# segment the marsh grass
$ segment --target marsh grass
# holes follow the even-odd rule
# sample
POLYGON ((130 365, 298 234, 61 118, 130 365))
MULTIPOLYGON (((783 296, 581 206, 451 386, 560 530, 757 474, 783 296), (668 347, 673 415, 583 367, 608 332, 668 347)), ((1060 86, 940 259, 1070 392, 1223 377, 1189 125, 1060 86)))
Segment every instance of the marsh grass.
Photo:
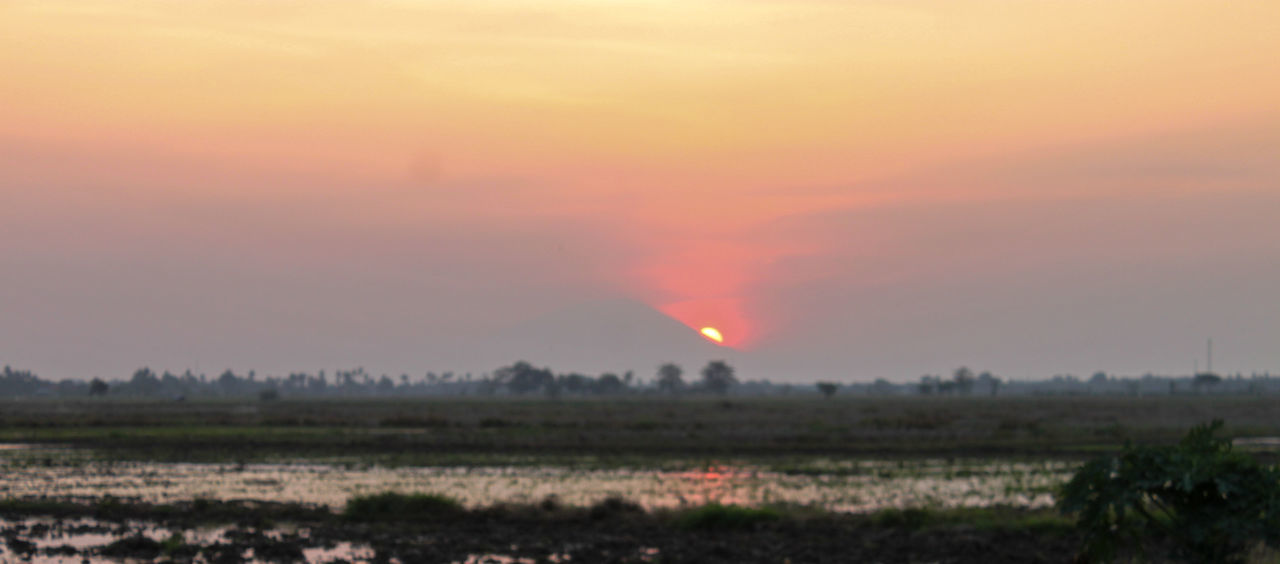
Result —
POLYGON ((243 522, 266 526, 276 522, 290 522, 327 520, 334 515, 328 508, 305 503, 283 503, 243 500, 223 501, 200 498, 172 503, 151 503, 109 496, 92 499, 71 500, 42 498, 0 500, 0 517, 27 516, 47 516, 61 518, 85 517, 107 521, 122 521, 134 519, 172 521, 191 523, 218 523, 243 522))
POLYGON ((783 518, 783 514, 779 510, 769 507, 759 508, 745 507, 730 505, 710 504, 705 506, 687 510, 678 515, 675 522, 678 527, 690 530, 733 530, 750 529, 762 523, 777 521, 783 518))
MULTIPOLYGON (((145 520, 182 523, 188 526, 207 524, 249 523, 266 528, 278 523, 419 523, 443 519, 458 520, 559 523, 610 522, 648 523, 686 531, 743 530, 773 526, 801 526, 821 522, 838 522, 860 526, 893 529, 924 530, 960 527, 981 530, 1020 530, 1044 534, 1065 534, 1073 531, 1074 521, 1053 510, 1004 506, 981 508, 936 509, 929 508, 889 509, 866 514, 837 513, 810 506, 781 504, 757 508, 714 503, 677 509, 648 511, 633 501, 613 495, 587 507, 562 506, 553 499, 529 504, 503 503, 469 509, 447 496, 435 494, 382 493, 352 497, 340 512, 312 505, 198 499, 170 504, 153 504, 113 498, 73 501, 36 499, 28 500, 0 500, 0 518, 40 517, 89 518, 110 522, 145 520)), ((160 544, 174 549, 184 543, 180 535, 167 538, 160 544)))
POLYGON ((902 528, 914 530, 949 527, 969 527, 979 530, 1022 530, 1043 534, 1069 534, 1074 530, 1075 520, 1048 509, 1029 510, 1024 508, 1008 506, 960 508, 941 509, 937 508, 890 508, 868 514, 866 518, 873 525, 884 528, 902 528))
POLYGON ((1238 436, 1280 436, 1280 396, 1177 396, 1173 397, 1035 397, 949 398, 931 397, 733 398, 731 410, 713 398, 629 398, 553 400, 526 398, 318 399, 263 402, 241 399, 192 400, 181 404, 155 399, 114 398, 94 400, 28 398, 5 403, 0 413, 0 441, 88 446, 138 460, 202 461, 291 459, 342 456, 381 457, 394 463, 421 464, 440 455, 524 454, 539 456, 573 455, 622 456, 876 456, 1031 456, 1082 457, 1119 448, 1125 439, 1146 443, 1174 443, 1188 425, 1214 418, 1227 419, 1238 436))
POLYGON ((376 494, 352 497, 347 503, 342 515, 346 519, 356 521, 427 521, 459 516, 465 511, 462 505, 456 500, 447 496, 435 494, 384 492, 376 494))

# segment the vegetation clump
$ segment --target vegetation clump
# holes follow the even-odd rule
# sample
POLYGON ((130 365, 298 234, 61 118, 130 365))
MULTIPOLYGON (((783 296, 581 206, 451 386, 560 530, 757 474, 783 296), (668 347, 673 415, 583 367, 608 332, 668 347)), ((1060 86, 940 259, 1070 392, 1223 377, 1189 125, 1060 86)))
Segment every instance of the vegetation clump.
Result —
POLYGON ((730 505, 710 504, 686 512, 677 519, 678 526, 685 529, 704 530, 708 529, 731 530, 751 529, 762 523, 777 521, 781 519, 782 515, 778 510, 771 508, 753 508, 730 505))
POLYGON ((589 507, 588 513, 589 517, 594 520, 602 520, 625 515, 642 515, 646 512, 640 505, 632 501, 616 495, 612 495, 589 507))
POLYGON ((911 530, 915 530, 923 528, 933 520, 930 512, 922 508, 909 508, 903 509, 889 508, 877 512, 873 517, 873 522, 881 527, 896 528, 903 528, 911 530))
POLYGON ((356 496, 347 501, 343 516, 349 519, 360 521, 418 521, 431 520, 459 515, 465 511, 462 505, 452 498, 437 494, 407 494, 392 492, 386 492, 367 496, 356 496))
POLYGON ((1199 563, 1243 562, 1250 550, 1263 543, 1273 548, 1280 547, 1280 469, 1261 465, 1246 454, 1233 451, 1231 441, 1214 436, 1223 426, 1219 419, 1210 424, 1194 427, 1177 446, 1125 446, 1121 454, 1096 459, 1085 464, 1063 488, 1058 507, 1068 514, 1079 514, 1078 528, 1085 534, 1085 553, 1094 561, 1114 560, 1120 547, 1142 547, 1145 539, 1162 536, 1182 558, 1199 563))
POLYGON ((100 552, 103 556, 125 558, 148 558, 153 559, 161 554, 164 548, 161 543, 140 534, 137 534, 113 541, 102 548, 100 552))

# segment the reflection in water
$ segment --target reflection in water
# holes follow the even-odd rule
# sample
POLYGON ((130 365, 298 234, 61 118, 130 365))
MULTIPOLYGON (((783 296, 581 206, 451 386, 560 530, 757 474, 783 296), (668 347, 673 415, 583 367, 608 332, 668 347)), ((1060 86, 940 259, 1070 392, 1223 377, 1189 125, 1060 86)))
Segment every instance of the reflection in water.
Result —
MULTIPOLYGON (((140 536, 162 543, 171 538, 179 538, 185 543, 202 546, 231 542, 231 527, 207 527, 191 529, 174 529, 146 522, 109 523, 86 518, 72 519, 29 518, 17 520, 0 519, 0 526, 7 538, 18 538, 32 545, 28 551, 19 554, 9 543, 0 546, 0 562, 29 562, 39 564, 79 564, 83 562, 120 562, 120 558, 109 558, 98 556, 84 556, 123 538, 140 536)), ((303 558, 309 563, 350 562, 368 562, 375 556, 371 547, 347 542, 339 542, 327 547, 311 547, 302 549, 303 558)), ((264 536, 280 541, 282 531, 263 531, 264 536)), ((242 557, 252 561, 252 548, 242 552, 242 557)))
POLYGON ((752 505, 752 499, 742 491, 740 486, 748 484, 759 479, 756 472, 723 465, 714 465, 701 470, 680 473, 674 478, 683 482, 675 488, 680 505, 689 505, 696 506, 714 503, 725 505, 752 505))
POLYGON ((357 467, 334 464, 208 464, 99 461, 73 454, 35 463, 29 458, 0 454, 0 498, 50 497, 74 499, 98 498, 105 495, 150 502, 172 502, 197 498, 317 503, 340 509, 351 496, 387 491, 444 493, 471 507, 505 502, 532 503, 554 496, 565 504, 585 506, 610 496, 622 496, 650 509, 718 503, 749 506, 796 504, 836 511, 860 512, 889 507, 970 507, 1000 504, 1035 507, 1052 505, 1052 489, 1064 482, 1073 466, 1061 461, 1022 462, 970 460, 865 461, 812 460, 797 468, 769 469, 748 464, 714 463, 695 471, 628 469, 583 470, 560 466, 468 467, 357 467))

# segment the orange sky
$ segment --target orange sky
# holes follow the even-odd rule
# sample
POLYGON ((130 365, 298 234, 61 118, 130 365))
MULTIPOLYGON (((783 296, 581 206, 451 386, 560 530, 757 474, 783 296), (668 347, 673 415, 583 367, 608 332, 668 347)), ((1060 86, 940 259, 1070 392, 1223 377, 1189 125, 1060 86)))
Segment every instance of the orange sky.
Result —
MULTIPOLYGON (((993 239, 1036 243, 979 265, 1005 272, 1043 260, 1092 261, 1073 246, 1079 234, 1016 221, 1057 207, 1140 216, 1151 195, 1180 198, 1160 207, 1165 222, 1211 207, 1233 220, 1252 214, 1276 192, 1280 86, 1280 5, 1275 2, 1139 1, 634 1, 168 1, 17 0, 0 6, 0 220, 24 232, 0 243, 0 264, 50 280, 75 272, 86 280, 29 312, 56 318, 69 303, 94 302, 96 277, 130 288, 101 262, 202 264, 175 274, 175 281, 225 259, 224 276, 239 277, 226 297, 250 310, 300 272, 327 273, 328 281, 306 286, 280 315, 304 317, 355 290, 371 295, 337 319, 402 315, 394 303, 426 299, 419 311, 476 331, 554 309, 578 296, 626 296, 646 302, 694 327, 719 326, 732 347, 766 350, 850 330, 870 294, 831 297, 852 309, 831 320, 805 308, 809 297, 891 282, 899 289, 928 282, 963 238, 956 216, 942 212, 929 227, 908 222, 938 206, 995 214, 993 239), (343 278, 337 256, 386 277, 377 283, 343 278), (905 224, 855 218, 902 213, 905 224), (494 281, 511 270, 534 273, 521 281, 494 281), (249 280, 268 280, 261 296, 249 280)), ((1273 246, 1231 240, 1164 251, 1160 241, 1125 230, 1098 242, 1103 249, 1130 246, 1141 256, 1195 261, 1229 246, 1257 265, 1278 257, 1273 246)), ((5 307, 20 312, 24 286, 13 283, 5 307)), ((44 332, 14 337, 38 344, 61 331, 55 322, 44 332)), ((1251 240, 1280 237, 1275 228, 1258 228, 1251 240)))

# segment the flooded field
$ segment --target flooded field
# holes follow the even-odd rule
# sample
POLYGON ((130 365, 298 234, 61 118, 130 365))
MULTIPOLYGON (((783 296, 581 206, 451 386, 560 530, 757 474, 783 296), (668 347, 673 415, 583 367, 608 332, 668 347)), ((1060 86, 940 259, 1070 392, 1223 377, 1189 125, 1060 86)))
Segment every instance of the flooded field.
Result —
MULTIPOLYGON (((271 543, 273 547, 288 546, 289 541, 310 536, 311 531, 301 528, 270 531, 247 531, 229 526, 194 528, 175 528, 148 522, 111 523, 88 518, 71 519, 28 518, 24 519, 0 519, 0 528, 6 541, 0 548, 0 560, 30 562, 38 564, 80 564, 85 561, 94 562, 145 561, 138 553, 148 553, 147 546, 176 558, 206 563, 217 558, 196 558, 194 554, 184 554, 183 547, 212 547, 206 552, 253 561, 261 559, 291 560, 279 554, 256 554, 249 536, 259 536, 271 543)), ((373 556, 373 550, 365 545, 343 541, 307 547, 297 546, 293 559, 318 564, 337 562, 369 561, 373 556)))
POLYGON ((471 508, 504 503, 531 503, 552 498, 565 505, 585 506, 616 495, 653 510, 715 503, 746 506, 798 505, 840 512, 866 512, 885 508, 1019 506, 1033 508, 1052 506, 1052 490, 1065 481, 1075 464, 1055 461, 1024 462, 965 459, 934 459, 891 461, 814 459, 784 466, 730 461, 683 465, 682 469, 584 468, 548 465, 409 467, 363 466, 351 463, 217 464, 108 461, 97 459, 89 451, 61 449, 0 449, 0 498, 90 499, 108 495, 127 500, 162 503, 200 498, 219 500, 254 500, 319 504, 340 509, 351 496, 383 492, 444 494, 471 508))

